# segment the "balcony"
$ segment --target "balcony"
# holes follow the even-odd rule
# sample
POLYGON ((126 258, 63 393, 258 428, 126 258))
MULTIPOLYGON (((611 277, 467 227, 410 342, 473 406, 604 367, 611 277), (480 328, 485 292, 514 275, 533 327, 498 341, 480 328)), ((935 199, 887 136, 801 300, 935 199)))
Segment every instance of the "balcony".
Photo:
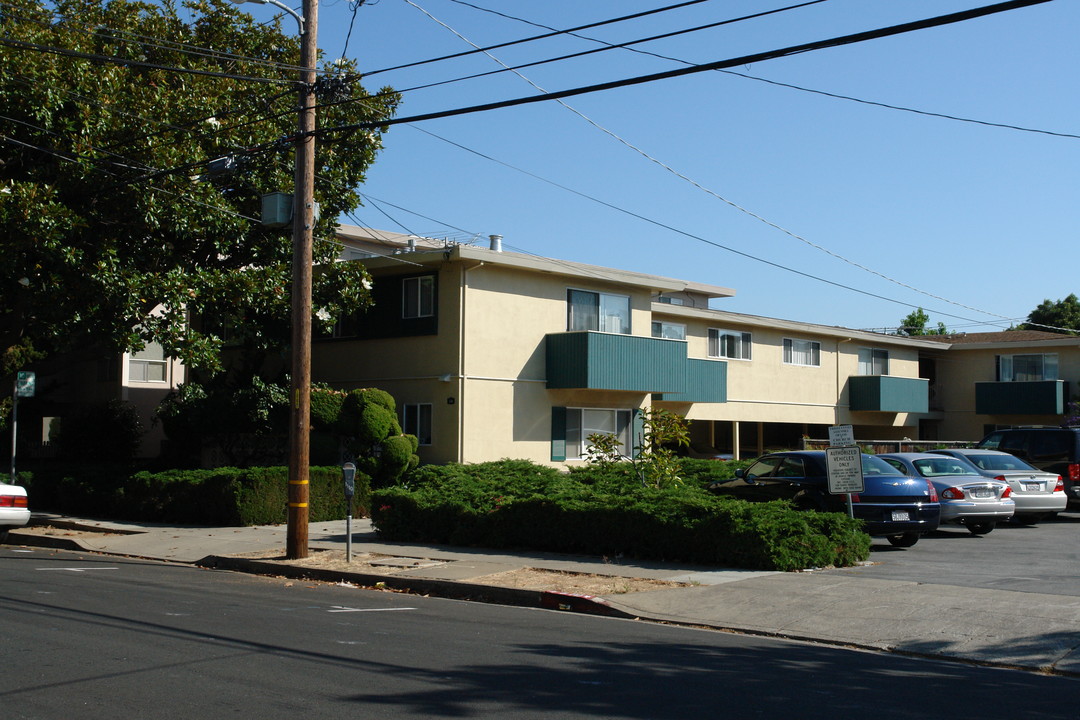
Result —
POLYGON ((925 413, 929 411, 929 379, 909 378, 874 375, 851 376, 848 383, 849 395, 849 406, 851 411, 925 413))
POLYGON ((662 400, 689 402, 724 402, 726 398, 726 362, 688 359, 684 341, 636 336, 583 331, 550 334, 546 336, 546 360, 547 388, 552 389, 586 389, 657 393, 662 400))
POLYGON ((1060 380, 1040 381, 992 382, 975 382, 976 395, 975 408, 976 414, 992 415, 1063 415, 1068 401, 1068 382, 1060 380))

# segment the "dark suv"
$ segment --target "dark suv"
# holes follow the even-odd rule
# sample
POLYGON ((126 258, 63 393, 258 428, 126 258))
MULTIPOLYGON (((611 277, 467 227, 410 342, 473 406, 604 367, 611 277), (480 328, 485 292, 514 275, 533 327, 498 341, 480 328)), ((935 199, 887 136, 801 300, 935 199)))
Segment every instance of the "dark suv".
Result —
POLYGON ((992 431, 976 445, 980 448, 1002 450, 1020 458, 1039 469, 1056 473, 1062 476, 1070 506, 1080 506, 1080 427, 1020 427, 992 431))

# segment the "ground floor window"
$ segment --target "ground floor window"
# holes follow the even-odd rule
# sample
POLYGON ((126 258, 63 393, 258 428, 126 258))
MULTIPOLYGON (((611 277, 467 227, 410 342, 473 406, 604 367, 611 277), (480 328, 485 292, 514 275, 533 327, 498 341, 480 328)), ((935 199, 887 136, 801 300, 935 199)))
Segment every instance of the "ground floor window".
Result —
POLYGON ((565 408, 565 459, 583 459, 590 444, 587 439, 594 434, 613 434, 618 438, 624 455, 630 455, 632 451, 631 429, 632 419, 632 410, 575 408, 565 408))
POLYGON ((431 445, 432 439, 432 403, 417 403, 415 404, 404 404, 402 408, 402 428, 404 433, 416 436, 420 446, 431 445))

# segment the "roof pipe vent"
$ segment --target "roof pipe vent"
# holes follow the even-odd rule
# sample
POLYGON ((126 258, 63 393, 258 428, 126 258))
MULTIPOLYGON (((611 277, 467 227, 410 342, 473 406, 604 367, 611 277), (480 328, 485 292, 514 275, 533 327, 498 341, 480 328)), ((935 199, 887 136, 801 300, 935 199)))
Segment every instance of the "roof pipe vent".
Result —
POLYGON ((501 235, 493 234, 489 235, 490 245, 490 250, 497 252, 502 252, 502 242, 503 236, 501 235))
POLYGON ((416 237, 411 235, 408 239, 407 248, 408 246, 408 252, 416 252, 416 237))

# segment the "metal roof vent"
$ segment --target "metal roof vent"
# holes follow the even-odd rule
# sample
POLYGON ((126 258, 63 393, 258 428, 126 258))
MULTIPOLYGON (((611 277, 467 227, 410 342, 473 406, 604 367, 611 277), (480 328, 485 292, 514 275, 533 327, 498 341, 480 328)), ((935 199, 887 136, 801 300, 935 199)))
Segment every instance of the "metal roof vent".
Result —
POLYGON ((493 234, 489 235, 490 245, 490 250, 497 252, 502 252, 502 242, 503 236, 501 235, 493 234))

